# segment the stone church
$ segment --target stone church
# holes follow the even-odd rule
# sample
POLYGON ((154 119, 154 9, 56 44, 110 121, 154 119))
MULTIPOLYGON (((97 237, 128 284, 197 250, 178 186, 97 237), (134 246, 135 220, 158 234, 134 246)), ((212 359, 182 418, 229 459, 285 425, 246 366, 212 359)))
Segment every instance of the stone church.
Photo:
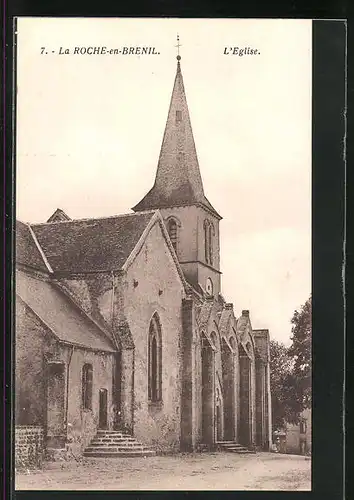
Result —
POLYGON ((249 311, 244 309, 240 317, 235 316, 233 304, 226 301, 221 294, 219 225, 222 218, 205 196, 190 120, 179 57, 169 110, 153 187, 132 209, 132 213, 102 218, 73 220, 59 208, 45 223, 29 224, 18 221, 16 228, 16 425, 41 427, 47 449, 64 449, 69 446, 80 453, 98 449, 115 436, 140 445, 140 450, 165 451, 212 449, 220 445, 232 444, 249 449, 269 449, 271 438, 271 404, 269 380, 269 331, 252 329, 249 311))

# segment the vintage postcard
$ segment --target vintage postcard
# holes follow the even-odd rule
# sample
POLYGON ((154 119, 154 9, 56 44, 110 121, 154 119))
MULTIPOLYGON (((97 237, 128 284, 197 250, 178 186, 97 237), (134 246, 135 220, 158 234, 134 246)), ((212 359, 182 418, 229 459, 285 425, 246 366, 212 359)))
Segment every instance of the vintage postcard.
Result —
POLYGON ((16 211, 15 451, 16 490, 311 490, 311 315, 312 20, 286 19, 17 18, 16 25, 16 211))

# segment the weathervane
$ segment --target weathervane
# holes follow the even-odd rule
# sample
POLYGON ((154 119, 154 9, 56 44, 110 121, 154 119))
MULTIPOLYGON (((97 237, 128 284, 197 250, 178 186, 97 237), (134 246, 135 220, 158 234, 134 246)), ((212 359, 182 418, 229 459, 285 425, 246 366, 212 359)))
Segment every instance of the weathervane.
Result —
POLYGON ((175 46, 177 49, 177 60, 179 61, 181 58, 179 50, 181 45, 180 42, 179 38, 179 34, 177 34, 177 45, 175 46))

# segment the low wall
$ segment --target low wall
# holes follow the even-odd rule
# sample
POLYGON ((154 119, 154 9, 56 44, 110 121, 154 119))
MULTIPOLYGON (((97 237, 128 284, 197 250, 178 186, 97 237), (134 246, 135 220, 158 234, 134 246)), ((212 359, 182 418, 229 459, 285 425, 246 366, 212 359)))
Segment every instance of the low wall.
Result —
POLYGON ((15 468, 31 468, 40 467, 42 463, 44 447, 43 446, 43 429, 39 426, 15 426, 15 468))

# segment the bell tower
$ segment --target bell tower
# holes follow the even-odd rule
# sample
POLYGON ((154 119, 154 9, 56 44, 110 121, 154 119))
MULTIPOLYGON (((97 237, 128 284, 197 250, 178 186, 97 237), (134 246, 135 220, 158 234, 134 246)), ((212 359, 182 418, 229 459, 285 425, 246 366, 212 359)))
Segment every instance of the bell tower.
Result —
POLYGON ((179 38, 177 38, 178 53, 177 58, 177 68, 157 169, 154 186, 132 210, 136 212, 154 209, 159 209, 164 219, 170 238, 187 281, 197 289, 202 288, 207 294, 217 296, 220 291, 220 265, 219 222, 221 218, 205 196, 193 135, 181 69, 181 57, 179 53, 179 38))

